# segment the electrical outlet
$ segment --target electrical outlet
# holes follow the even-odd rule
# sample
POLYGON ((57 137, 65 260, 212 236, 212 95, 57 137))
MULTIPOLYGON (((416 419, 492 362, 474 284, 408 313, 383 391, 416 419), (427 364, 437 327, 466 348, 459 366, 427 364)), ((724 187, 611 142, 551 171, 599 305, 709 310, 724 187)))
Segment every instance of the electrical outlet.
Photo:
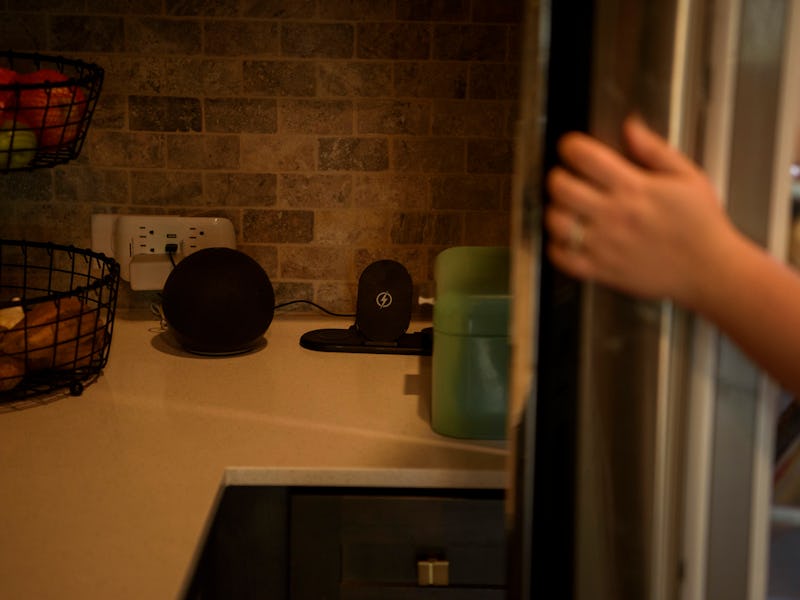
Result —
POLYGON ((226 218, 203 217, 186 217, 155 215, 92 215, 92 248, 116 259, 120 264, 121 279, 129 281, 133 290, 161 290, 168 275, 175 264, 187 256, 203 248, 224 247, 235 249, 235 234, 232 222, 226 218))

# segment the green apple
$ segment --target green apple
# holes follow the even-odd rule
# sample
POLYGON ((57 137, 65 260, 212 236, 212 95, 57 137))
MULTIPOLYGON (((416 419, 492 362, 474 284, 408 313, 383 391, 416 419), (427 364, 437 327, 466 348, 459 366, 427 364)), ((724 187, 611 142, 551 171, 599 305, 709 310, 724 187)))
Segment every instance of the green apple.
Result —
POLYGON ((37 141, 36 136, 34 131, 30 129, 15 129, 14 122, 6 121, 0 128, 0 170, 5 169, 18 169, 23 168, 29 164, 36 155, 37 141))

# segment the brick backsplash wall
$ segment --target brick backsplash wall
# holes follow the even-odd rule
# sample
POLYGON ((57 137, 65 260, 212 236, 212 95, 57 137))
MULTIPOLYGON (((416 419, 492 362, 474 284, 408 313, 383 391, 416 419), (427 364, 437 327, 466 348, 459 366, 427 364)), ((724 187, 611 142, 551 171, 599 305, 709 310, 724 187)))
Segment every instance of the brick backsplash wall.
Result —
MULTIPOLYGON (((278 301, 309 298, 333 310, 353 312, 359 274, 372 261, 389 257, 405 265, 419 289, 430 289, 434 258, 442 249, 456 245, 500 245, 508 243, 513 131, 517 104, 519 40, 523 0, 0 0, 0 43, 3 47, 82 59, 102 65, 107 75, 82 155, 68 165, 26 173, 0 174, 0 236, 90 246, 92 213, 222 215, 235 223, 238 248, 258 260, 274 283, 278 301)), ((122 304, 149 303, 147 294, 133 293, 123 284, 122 304)))

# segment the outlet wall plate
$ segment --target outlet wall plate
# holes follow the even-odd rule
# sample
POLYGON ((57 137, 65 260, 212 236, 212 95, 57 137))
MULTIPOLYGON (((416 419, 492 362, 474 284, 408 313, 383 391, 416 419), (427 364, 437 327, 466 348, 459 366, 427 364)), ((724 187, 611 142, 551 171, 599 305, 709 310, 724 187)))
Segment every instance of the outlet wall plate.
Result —
POLYGON ((120 272, 122 279, 129 282, 133 290, 161 290, 174 264, 202 248, 218 247, 236 249, 235 234, 232 222, 226 218, 210 217, 190 217, 159 215, 113 215, 100 214, 92 216, 92 249, 114 258, 120 263, 120 272))

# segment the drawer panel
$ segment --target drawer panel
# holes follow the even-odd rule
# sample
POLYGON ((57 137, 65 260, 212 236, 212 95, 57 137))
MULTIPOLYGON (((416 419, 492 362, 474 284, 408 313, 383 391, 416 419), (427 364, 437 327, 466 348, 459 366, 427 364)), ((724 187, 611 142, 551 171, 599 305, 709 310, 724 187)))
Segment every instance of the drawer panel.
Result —
POLYGON ((291 565, 316 564, 313 581, 292 571, 292 597, 297 599, 320 597, 387 598, 390 589, 406 598, 485 597, 502 597, 506 579, 504 508, 501 497, 406 496, 366 494, 352 495, 307 494, 297 493, 291 497, 291 565), (418 585, 418 561, 428 559, 447 561, 448 587, 422 587, 418 585))

